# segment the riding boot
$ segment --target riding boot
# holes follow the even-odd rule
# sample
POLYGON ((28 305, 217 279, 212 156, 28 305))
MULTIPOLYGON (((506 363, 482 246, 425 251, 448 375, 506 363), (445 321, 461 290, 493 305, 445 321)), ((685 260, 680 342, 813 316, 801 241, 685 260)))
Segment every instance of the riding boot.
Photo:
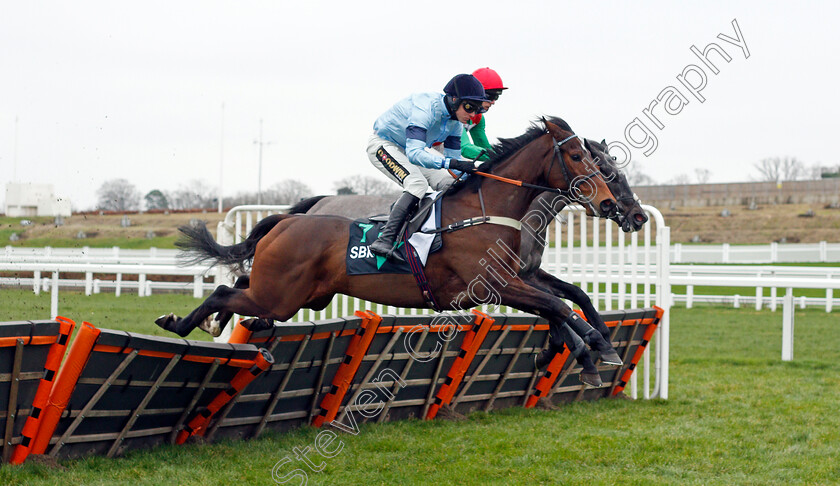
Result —
POLYGON ((395 244, 398 234, 404 223, 411 215, 419 202, 419 198, 405 191, 394 205, 387 221, 378 237, 370 246, 370 251, 376 255, 394 259, 399 261, 403 260, 395 248, 395 244))

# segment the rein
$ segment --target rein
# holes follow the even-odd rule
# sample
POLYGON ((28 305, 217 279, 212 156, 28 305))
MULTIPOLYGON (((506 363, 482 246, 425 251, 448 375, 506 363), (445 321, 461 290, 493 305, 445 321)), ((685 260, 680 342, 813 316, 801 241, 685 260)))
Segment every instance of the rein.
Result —
MULTIPOLYGON (((560 147, 566 142, 579 137, 574 134, 559 142, 555 141, 554 146, 555 156, 549 169, 550 173, 556 160, 560 159, 565 177, 571 188, 566 190, 547 186, 543 186, 479 171, 471 172, 474 174, 501 182, 521 187, 536 189, 542 192, 553 192, 573 198, 572 194, 579 183, 584 182, 598 174, 592 173, 573 182, 567 166, 560 153, 560 147)), ((511 227, 521 232, 521 222, 512 218, 486 215, 481 187, 479 187, 478 192, 482 212, 482 216, 456 222, 440 229, 423 231, 421 233, 432 234, 450 232, 481 224, 493 224, 511 227)), ((482 151, 475 160, 481 157, 486 151, 482 151)))
MULTIPOLYGON (((528 183, 523 181, 503 177, 488 173, 477 171, 471 173, 483 177, 518 186, 571 196, 572 192, 576 189, 578 185, 598 175, 596 171, 583 177, 573 179, 567 166, 560 153, 560 147, 565 143, 575 138, 579 138, 575 133, 559 142, 555 141, 554 148, 556 157, 552 161, 552 167, 558 158, 561 162, 564 175, 569 185, 569 189, 564 190, 557 188, 528 183)), ((552 170, 550 166, 549 172, 552 170)))
MULTIPOLYGON (((575 138, 580 138, 575 133, 559 142, 555 141, 554 146, 555 155, 549 168, 549 173, 559 158, 564 175, 570 188, 565 190, 547 186, 543 186, 479 171, 471 172, 473 174, 512 185, 561 194, 575 200, 572 192, 577 192, 578 185, 600 174, 597 172, 593 172, 587 175, 572 180, 570 172, 560 152, 560 147, 565 143, 575 138)), ((484 200, 479 186, 479 199, 481 204, 482 216, 456 222, 440 229, 420 231, 421 233, 432 234, 455 231, 480 224, 493 224, 511 227, 521 232, 521 222, 511 218, 496 216, 487 216, 484 209, 484 200)), ((486 151, 482 151, 475 160, 481 157, 486 151)), ((436 197, 435 201, 442 196, 443 192, 436 197)), ((415 218, 419 217, 419 213, 415 218)))

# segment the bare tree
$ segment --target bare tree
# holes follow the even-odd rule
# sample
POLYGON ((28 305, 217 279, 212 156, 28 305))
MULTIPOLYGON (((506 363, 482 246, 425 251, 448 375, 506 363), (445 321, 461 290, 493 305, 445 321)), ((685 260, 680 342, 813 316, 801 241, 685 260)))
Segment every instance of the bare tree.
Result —
POLYGON ((334 183, 335 190, 341 190, 346 193, 351 191, 353 194, 383 196, 389 197, 400 192, 399 188, 393 183, 384 179, 370 176, 355 175, 340 180, 334 183))
POLYGON ((242 191, 237 193, 234 195, 226 198, 226 203, 232 207, 242 205, 252 205, 257 204, 257 193, 255 192, 242 191))
POLYGON ((194 180, 182 185, 176 190, 166 194, 171 209, 210 209, 216 206, 215 187, 208 185, 203 181, 199 180, 194 180))
POLYGON ((771 182, 790 181, 796 180, 804 176, 806 171, 803 163, 794 157, 784 156, 786 157, 772 157, 763 159, 753 166, 759 171, 758 180, 771 182))
POLYGON ((655 185, 656 183, 653 178, 641 171, 636 161, 631 161, 623 170, 629 185, 632 186, 638 186, 655 185))
POLYGON ((686 174, 679 174, 668 181, 667 184, 672 185, 686 185, 691 184, 691 177, 686 174))
POLYGON ((704 168, 695 169, 695 176, 697 183, 702 184, 706 184, 709 180, 711 176, 711 171, 704 168))
POLYGON ((294 204, 305 198, 312 196, 314 192, 309 186, 302 182, 290 179, 279 182, 269 187, 263 194, 263 202, 266 204, 294 204))
POLYGON ((140 201, 140 194, 134 185, 125 179, 113 179, 103 183, 97 191, 97 209, 111 211, 122 211, 135 210, 139 209, 140 201))

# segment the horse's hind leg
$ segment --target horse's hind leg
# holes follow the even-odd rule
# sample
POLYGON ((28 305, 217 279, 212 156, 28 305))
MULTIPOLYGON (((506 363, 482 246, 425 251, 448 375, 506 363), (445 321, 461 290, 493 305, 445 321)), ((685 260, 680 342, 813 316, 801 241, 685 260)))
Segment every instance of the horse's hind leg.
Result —
MULTIPOLYGON (((199 327, 213 336, 219 336, 234 314, 232 311, 222 310, 217 313, 214 319, 202 321, 199 327)), ((249 288, 250 282, 250 275, 243 275, 238 277, 233 287, 235 289, 245 289, 249 288)))
POLYGON ((197 308, 184 318, 179 318, 171 314, 158 318, 155 323, 166 330, 177 333, 180 337, 185 337, 196 327, 217 312, 224 311, 249 315, 264 315, 268 313, 259 307, 250 300, 243 290, 229 287, 223 285, 216 288, 214 292, 197 308))

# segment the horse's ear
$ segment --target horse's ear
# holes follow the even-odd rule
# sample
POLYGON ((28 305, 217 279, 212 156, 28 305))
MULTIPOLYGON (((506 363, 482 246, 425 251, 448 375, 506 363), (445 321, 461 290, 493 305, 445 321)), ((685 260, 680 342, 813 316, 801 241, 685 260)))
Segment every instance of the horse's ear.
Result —
POLYGON ((544 116, 540 118, 543 124, 544 124, 545 130, 546 133, 550 133, 552 128, 553 128, 553 124, 551 124, 544 116))
POLYGON ((606 140, 604 139, 602 139, 601 143, 600 141, 601 145, 607 145, 606 140))

